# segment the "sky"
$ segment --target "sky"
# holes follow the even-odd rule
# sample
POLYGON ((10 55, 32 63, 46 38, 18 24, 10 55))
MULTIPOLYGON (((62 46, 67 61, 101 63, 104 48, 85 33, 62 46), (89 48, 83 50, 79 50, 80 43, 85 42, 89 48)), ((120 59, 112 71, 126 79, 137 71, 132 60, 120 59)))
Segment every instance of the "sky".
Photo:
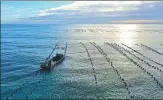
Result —
POLYGON ((163 23, 163 1, 2 1, 1 4, 1 23, 4 24, 73 24, 71 23, 80 24, 99 24, 120 23, 163 23))

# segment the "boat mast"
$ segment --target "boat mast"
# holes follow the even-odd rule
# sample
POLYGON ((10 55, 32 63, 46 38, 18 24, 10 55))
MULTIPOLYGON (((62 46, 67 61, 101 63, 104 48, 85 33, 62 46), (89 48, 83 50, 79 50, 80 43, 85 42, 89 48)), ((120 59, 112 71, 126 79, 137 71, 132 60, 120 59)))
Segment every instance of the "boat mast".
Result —
POLYGON ((64 57, 66 55, 67 47, 67 42, 66 43, 65 52, 64 53, 64 57))

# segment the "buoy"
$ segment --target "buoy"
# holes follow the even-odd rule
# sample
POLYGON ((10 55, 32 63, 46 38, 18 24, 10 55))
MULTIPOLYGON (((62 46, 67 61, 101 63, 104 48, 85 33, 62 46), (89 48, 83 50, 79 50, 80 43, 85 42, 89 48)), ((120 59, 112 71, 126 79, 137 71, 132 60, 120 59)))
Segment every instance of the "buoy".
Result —
POLYGON ((131 98, 134 98, 133 94, 132 96, 131 94, 131 98))
POLYGON ((128 91, 128 86, 127 89, 128 91))
POLYGON ((130 91, 128 91, 128 94, 130 94, 130 91))
POLYGON ((153 78, 153 75, 150 76, 153 78))

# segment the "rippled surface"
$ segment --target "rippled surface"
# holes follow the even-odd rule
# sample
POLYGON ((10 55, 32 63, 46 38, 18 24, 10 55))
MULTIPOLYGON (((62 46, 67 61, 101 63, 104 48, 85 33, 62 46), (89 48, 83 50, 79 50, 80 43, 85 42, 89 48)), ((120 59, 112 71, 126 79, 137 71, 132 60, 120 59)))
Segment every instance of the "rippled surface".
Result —
MULTIPOLYGON (((154 25, 156 24, 148 25, 138 25, 134 24, 130 25, 126 24, 124 25, 120 24, 118 25, 112 24, 108 25, 96 24, 92 24, 88 25, 2 25, 1 41, 2 43, 1 55, 2 65, 1 75, 2 83, 1 81, 2 91, 2 98, 21 99, 27 98, 32 99, 46 98, 63 99, 85 98, 87 99, 92 98, 96 99, 97 98, 144 98, 150 99, 163 98, 163 88, 160 87, 163 86, 163 39, 162 41, 163 33, 163 25, 154 25), (41 71, 39 67, 40 63, 44 61, 51 52, 57 42, 59 42, 59 46, 65 46, 66 41, 68 44, 66 58, 63 63, 62 63, 49 72, 41 71), (99 47, 97 48, 91 43, 94 42, 99 47), (138 63, 141 67, 137 66, 138 63), (146 48, 148 47, 153 49, 146 48), (86 51, 87 48, 88 54, 86 51), (117 44, 110 44, 115 43, 117 44)), ((53 55, 57 52, 63 52, 56 49, 53 55)))

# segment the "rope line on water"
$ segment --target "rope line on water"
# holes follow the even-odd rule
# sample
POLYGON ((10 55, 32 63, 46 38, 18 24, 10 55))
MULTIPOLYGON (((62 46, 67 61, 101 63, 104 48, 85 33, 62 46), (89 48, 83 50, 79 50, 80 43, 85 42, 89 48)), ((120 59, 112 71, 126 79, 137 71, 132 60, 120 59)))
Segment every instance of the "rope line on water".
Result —
MULTIPOLYGON (((22 91, 24 90, 22 90, 24 86, 25 87, 28 83, 29 85, 29 80, 26 81, 21 85, 13 90, 13 93, 9 94, 11 95, 8 95, 6 99, 8 100, 10 98, 16 94, 17 92, 22 91)), ((36 76, 37 76, 39 75, 34 73, 33 76, 34 76, 33 78, 34 80, 36 76)), ((27 96, 26 93, 22 92, 20 92, 24 94, 23 95, 27 96)), ((34 71, 37 72, 39 71, 34 71)), ((36 84, 37 84, 37 83, 36 82, 36 84)))
POLYGON ((162 74, 163 72, 160 68, 159 68, 152 65, 148 62, 138 57, 134 54, 132 53, 128 50, 123 47, 122 47, 117 44, 114 45, 119 46, 117 47, 121 48, 125 51, 132 55, 142 62, 146 64, 150 67, 155 69, 161 72, 162 74))
POLYGON ((141 53, 136 50, 135 50, 132 48, 122 43, 122 45, 123 45, 128 48, 137 53, 151 61, 163 67, 163 65, 162 64, 157 62, 153 60, 148 57, 145 56, 141 53))
POLYGON ((112 44, 108 43, 104 43, 106 44, 113 48, 123 55, 133 63, 135 64, 133 65, 135 65, 145 72, 146 74, 147 72, 147 75, 151 77, 157 84, 159 86, 160 86, 161 89, 163 89, 163 84, 162 86, 161 82, 157 81, 159 80, 155 78, 154 75, 153 75, 145 69, 139 64, 128 56, 126 55, 128 54, 126 54, 121 50, 117 47, 112 44))
MULTIPOLYGON (((88 50, 85 45, 85 44, 80 42, 84 47, 86 51, 88 56, 91 63, 91 64, 93 71, 93 75, 95 79, 96 89, 97 91, 97 78, 95 70, 94 65, 92 61, 91 57, 88 50)), ((97 98, 100 98, 97 96, 96 94, 97 98)))
MULTIPOLYGON (((27 81, 26 81, 22 84, 13 90, 13 94, 12 92, 8 97, 7 95, 7 99, 8 99, 14 95, 16 93, 22 89, 22 87, 23 87, 30 82, 29 81, 28 79, 27 81)), ((34 77, 36 74, 34 74, 38 72, 38 70, 34 72, 33 75, 33 79, 34 77)))
POLYGON ((69 54, 76 54, 85 53, 87 51, 80 51, 82 52, 78 52, 66 53, 69 54))
POLYGON ((96 43, 92 42, 94 43, 89 43, 91 44, 95 47, 96 47, 99 52, 101 52, 101 53, 105 58, 107 61, 111 66, 116 73, 117 74, 124 85, 124 87, 125 87, 130 98, 134 98, 135 96, 131 94, 131 92, 128 87, 126 82, 125 81, 123 77, 122 79, 122 77, 119 73, 117 69, 113 66, 113 62, 109 59, 111 58, 108 58, 106 53, 102 50, 100 46, 99 47, 96 43))
POLYGON ((142 44, 141 45, 141 46, 147 48, 147 49, 152 51, 161 55, 163 55, 163 53, 160 52, 146 45, 142 44))

